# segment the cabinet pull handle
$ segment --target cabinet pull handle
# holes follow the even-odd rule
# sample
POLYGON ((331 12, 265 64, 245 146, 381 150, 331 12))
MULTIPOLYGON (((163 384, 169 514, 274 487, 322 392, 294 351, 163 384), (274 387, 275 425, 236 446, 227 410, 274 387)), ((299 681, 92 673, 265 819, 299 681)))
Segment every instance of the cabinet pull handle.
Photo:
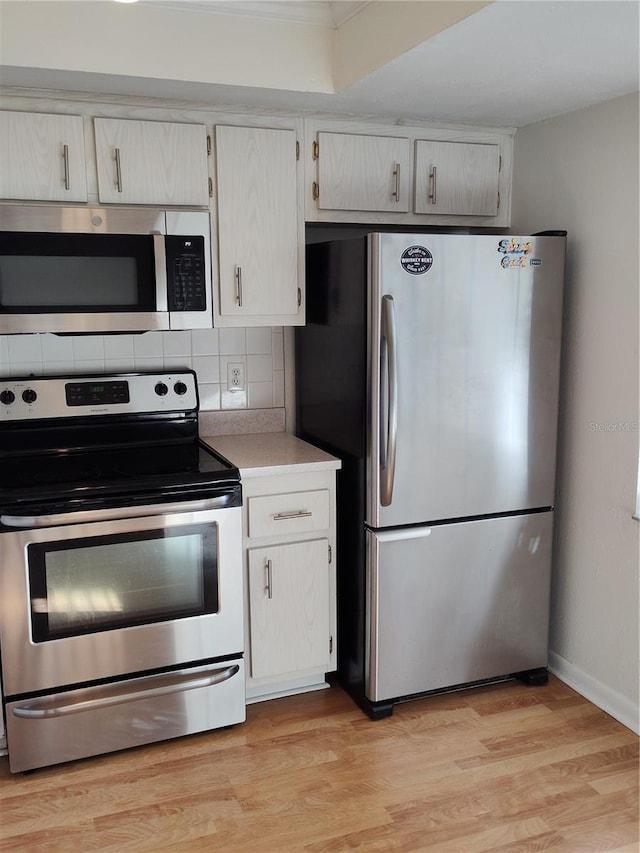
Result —
POLYGON ((301 510, 295 511, 279 513, 273 516, 274 521, 285 520, 312 516, 312 511, 301 510))
POLYGON ((399 203, 400 199, 400 163, 396 162, 394 166, 393 172, 394 182, 394 190, 392 195, 396 203, 399 203))
POLYGON ((62 157, 63 155, 64 177, 64 189, 68 191, 70 188, 69 158, 69 149, 67 144, 63 144, 63 150, 62 157))
POLYGON ((116 181, 116 185, 118 193, 122 193, 122 179, 121 170, 120 153, 120 149, 116 147, 115 150, 116 181))
POLYGON ((268 594, 268 599, 272 599, 272 560, 268 559, 265 565, 267 580, 265 589, 268 594))
POLYGON ((431 201, 432 205, 436 205, 437 201, 436 191, 437 189, 437 169, 434 165, 431 172, 429 176, 430 180, 430 187, 431 191, 428 197, 431 201))
POLYGON ((242 307, 243 303, 243 294, 242 277, 242 273, 241 266, 236 266, 235 270, 236 290, 236 301, 239 307, 242 307))

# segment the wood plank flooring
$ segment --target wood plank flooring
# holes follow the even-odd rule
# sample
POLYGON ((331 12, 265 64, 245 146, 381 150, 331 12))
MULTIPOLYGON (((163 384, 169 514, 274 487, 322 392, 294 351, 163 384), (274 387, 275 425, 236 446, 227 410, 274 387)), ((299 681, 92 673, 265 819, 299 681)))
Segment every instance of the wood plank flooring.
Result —
POLYGON ((355 850, 448 853, 523 853, 552 850, 556 853, 639 853, 638 737, 552 676, 547 686, 530 688, 514 681, 397 705, 391 718, 372 723, 339 688, 251 705, 245 725, 23 774, 10 775, 6 758, 0 759, 0 851, 35 851, 39 853, 159 851, 234 853, 332 853, 355 850))

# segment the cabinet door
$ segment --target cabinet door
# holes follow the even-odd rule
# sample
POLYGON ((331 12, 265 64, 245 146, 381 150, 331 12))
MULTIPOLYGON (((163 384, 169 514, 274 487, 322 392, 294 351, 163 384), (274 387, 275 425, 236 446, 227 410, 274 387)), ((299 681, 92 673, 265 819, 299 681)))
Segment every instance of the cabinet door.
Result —
POLYGON ((435 142, 419 140, 416 145, 415 213, 461 215, 496 216, 498 208, 498 189, 500 162, 498 145, 477 143, 435 142))
POLYGON ((104 203, 155 204, 166 206, 209 206, 206 127, 202 125, 98 118, 93 121, 95 128, 99 200, 104 203))
POLYGON ((335 210, 408 212, 409 204, 409 140, 404 138, 321 132, 318 135, 318 208, 335 210))
POLYGON ((57 201, 87 201, 86 165, 85 160, 83 118, 78 116, 2 111, 0 118, 0 197, 6 199, 57 201))
POLYGON ((298 275, 298 223, 297 200, 296 135, 294 130, 244 127, 217 126, 216 134, 219 258, 219 302, 221 315, 235 317, 262 315, 297 315, 299 306, 298 275))
POLYGON ((256 678, 312 669, 326 668, 329 663, 329 636, 330 632, 329 591, 328 539, 321 539, 249 550, 249 611, 251 646, 251 677, 256 678))

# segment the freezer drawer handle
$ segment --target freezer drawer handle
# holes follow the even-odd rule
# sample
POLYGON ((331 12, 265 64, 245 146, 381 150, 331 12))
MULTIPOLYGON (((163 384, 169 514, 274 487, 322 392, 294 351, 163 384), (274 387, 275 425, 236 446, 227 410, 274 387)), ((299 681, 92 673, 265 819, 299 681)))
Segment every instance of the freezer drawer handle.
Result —
MULTIPOLYGON (((382 300, 381 325, 381 388, 383 376, 384 363, 386 360, 388 402, 386 410, 386 439, 384 443, 385 451, 381 456, 380 467, 380 498, 382 506, 389 506, 392 502, 396 460, 397 426, 397 372, 395 319, 393 298, 389 295, 383 295, 382 300)), ((383 400, 381 394, 381 414, 383 400)), ((382 435, 380 438, 382 450, 382 435)))
POLYGON ((146 689, 138 684, 127 688, 120 685, 88 689, 87 694, 98 694, 93 698, 87 698, 83 700, 66 702, 64 696, 49 700, 35 700, 23 706, 18 706, 12 709, 13 715, 20 718, 36 719, 58 717, 81 712, 86 712, 129 702, 158 697, 163 695, 211 686, 228 680, 239 672, 240 666, 235 664, 223 669, 189 675, 172 675, 149 678, 154 685, 146 689))

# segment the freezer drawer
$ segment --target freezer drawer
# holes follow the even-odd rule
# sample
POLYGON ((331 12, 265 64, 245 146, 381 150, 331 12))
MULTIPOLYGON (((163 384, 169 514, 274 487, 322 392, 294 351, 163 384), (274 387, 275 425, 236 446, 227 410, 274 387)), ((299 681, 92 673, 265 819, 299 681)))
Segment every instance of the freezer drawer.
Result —
POLYGON ((531 514, 385 531, 367 531, 367 647, 365 657, 365 693, 370 702, 379 702, 547 666, 552 522, 552 511, 531 514))

